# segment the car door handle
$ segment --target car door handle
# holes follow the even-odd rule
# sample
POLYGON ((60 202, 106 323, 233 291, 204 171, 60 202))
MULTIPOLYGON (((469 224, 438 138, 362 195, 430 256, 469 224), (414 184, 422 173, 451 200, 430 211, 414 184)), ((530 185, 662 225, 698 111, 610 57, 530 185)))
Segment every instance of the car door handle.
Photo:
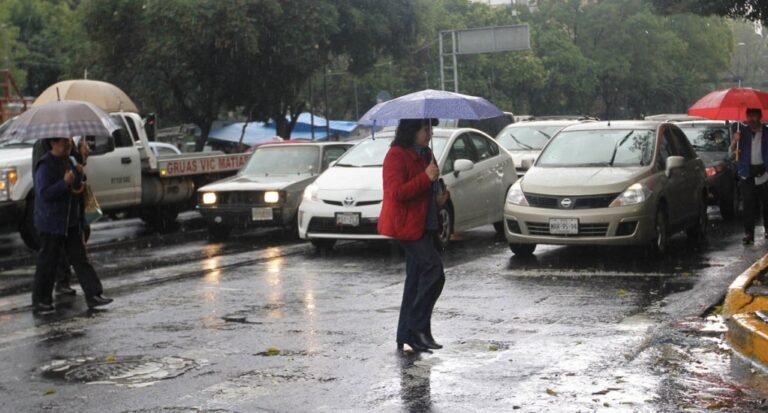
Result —
POLYGON ((132 159, 129 157, 124 157, 122 158, 121 159, 121 164, 128 164, 132 163, 132 159))

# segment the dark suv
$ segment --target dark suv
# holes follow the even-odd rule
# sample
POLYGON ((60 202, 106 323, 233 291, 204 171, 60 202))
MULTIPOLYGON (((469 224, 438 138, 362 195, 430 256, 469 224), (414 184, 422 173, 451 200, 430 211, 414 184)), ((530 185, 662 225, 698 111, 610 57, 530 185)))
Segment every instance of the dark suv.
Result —
POLYGON ((729 155, 729 147, 731 140, 731 133, 728 123, 721 121, 697 120, 691 121, 676 122, 677 126, 684 132, 706 166, 707 184, 709 196, 709 203, 719 206, 724 220, 732 219, 738 210, 737 175, 736 168, 729 155))

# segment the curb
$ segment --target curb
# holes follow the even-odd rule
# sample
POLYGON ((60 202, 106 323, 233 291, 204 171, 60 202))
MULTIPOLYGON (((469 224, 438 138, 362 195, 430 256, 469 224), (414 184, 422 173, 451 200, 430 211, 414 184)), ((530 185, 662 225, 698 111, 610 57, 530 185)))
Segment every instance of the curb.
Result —
POLYGON ((768 255, 765 255, 737 277, 729 287, 723 307, 722 314, 726 321, 727 329, 726 340, 733 350, 748 359, 768 367, 768 295, 757 295, 749 292, 755 278, 768 271, 768 255))
POLYGON ((747 290, 750 286, 755 278, 768 270, 768 255, 765 255, 737 277, 729 287, 723 307, 723 316, 727 319, 738 314, 763 310, 768 310, 768 296, 757 296, 749 294, 747 290))

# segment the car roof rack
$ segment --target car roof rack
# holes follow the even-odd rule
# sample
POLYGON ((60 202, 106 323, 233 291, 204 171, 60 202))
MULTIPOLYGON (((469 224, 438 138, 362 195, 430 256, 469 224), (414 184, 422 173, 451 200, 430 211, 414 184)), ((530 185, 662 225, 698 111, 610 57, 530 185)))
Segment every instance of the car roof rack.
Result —
POLYGON ((542 121, 561 120, 568 121, 566 120, 581 121, 599 121, 600 119, 596 117, 583 115, 546 115, 538 116, 540 115, 535 115, 523 121, 542 121))

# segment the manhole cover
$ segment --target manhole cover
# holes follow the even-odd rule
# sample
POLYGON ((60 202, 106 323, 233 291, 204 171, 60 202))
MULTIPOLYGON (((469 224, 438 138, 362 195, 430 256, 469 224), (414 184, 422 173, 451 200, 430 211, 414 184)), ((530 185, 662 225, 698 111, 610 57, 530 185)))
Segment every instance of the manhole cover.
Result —
POLYGON ((56 360, 40 368, 43 376, 52 379, 62 379, 73 382, 98 383, 137 386, 150 385, 159 380, 174 378, 199 365, 193 360, 180 357, 171 356, 159 358, 154 358, 139 356, 109 356, 102 359, 96 359, 91 357, 66 360, 56 360))

